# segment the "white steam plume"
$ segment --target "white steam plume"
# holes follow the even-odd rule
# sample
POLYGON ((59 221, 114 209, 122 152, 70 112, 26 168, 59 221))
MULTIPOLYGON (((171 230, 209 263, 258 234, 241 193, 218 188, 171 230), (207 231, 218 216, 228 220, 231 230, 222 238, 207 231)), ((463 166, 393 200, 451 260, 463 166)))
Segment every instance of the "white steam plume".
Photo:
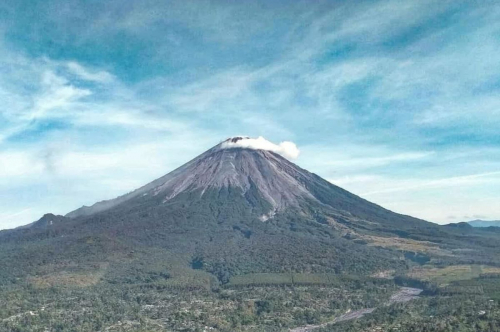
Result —
POLYGON ((286 158, 291 159, 296 159, 300 152, 295 143, 288 141, 284 141, 278 144, 272 143, 261 136, 257 138, 241 137, 237 137, 231 138, 225 141, 221 144, 221 148, 225 149, 230 148, 245 148, 257 150, 265 150, 274 152, 281 155, 286 158))

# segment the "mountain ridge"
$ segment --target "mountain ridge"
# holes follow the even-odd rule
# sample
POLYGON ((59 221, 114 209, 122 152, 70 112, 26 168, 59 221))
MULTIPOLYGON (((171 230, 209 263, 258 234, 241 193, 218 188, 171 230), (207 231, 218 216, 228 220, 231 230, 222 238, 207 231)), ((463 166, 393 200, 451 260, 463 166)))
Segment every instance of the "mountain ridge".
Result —
POLYGON ((470 225, 474 227, 500 227, 500 220, 487 220, 475 219, 477 220, 473 220, 466 222, 470 225))

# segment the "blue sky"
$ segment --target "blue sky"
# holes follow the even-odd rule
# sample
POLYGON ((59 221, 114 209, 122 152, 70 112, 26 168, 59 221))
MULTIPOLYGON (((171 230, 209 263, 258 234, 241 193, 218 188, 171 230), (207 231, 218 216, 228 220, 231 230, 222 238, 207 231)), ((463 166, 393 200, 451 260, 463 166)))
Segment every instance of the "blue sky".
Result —
POLYGON ((9 228, 30 222, 47 212, 64 214, 80 206, 120 195, 166 173, 224 139, 235 135, 262 136, 274 142, 291 140, 302 150, 296 163, 342 187, 393 210, 440 223, 479 218, 500 220, 500 6, 493 1, 242 1, 143 1, 5 0, 0 5, 0 228, 9 228))

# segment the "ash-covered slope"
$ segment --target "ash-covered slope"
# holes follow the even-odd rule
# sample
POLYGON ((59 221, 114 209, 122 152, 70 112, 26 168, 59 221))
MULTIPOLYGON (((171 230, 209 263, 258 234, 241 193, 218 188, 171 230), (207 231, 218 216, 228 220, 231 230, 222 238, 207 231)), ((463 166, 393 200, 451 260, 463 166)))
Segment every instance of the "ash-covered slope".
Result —
POLYGON ((305 183, 313 180, 312 174, 296 166, 274 152, 228 145, 227 143, 243 141, 249 138, 236 137, 226 140, 170 173, 132 192, 114 199, 100 202, 89 207, 85 206, 67 214, 67 217, 73 218, 92 214, 106 210, 137 197, 144 196, 162 197, 164 203, 172 199, 183 192, 200 191, 200 199, 207 189, 228 188, 239 188, 244 194, 254 185, 266 201, 270 203, 274 210, 282 210, 288 206, 298 206, 300 200, 305 198, 314 199, 313 195, 307 190, 305 183))
POLYGON ((300 201, 306 199, 315 200, 314 196, 307 188, 307 183, 317 181, 312 174, 298 167, 276 153, 265 150, 241 147, 227 144, 247 140, 248 138, 237 137, 226 140, 170 173, 132 192, 114 199, 100 202, 88 207, 83 207, 66 215, 71 218, 88 215, 109 209, 137 197, 144 196, 162 197, 164 203, 174 198, 182 192, 200 191, 200 198, 202 198, 207 189, 228 188, 236 188, 241 190, 243 194, 249 191, 251 187, 255 186, 264 199, 271 205, 273 211, 281 211, 290 206, 299 206, 300 201))

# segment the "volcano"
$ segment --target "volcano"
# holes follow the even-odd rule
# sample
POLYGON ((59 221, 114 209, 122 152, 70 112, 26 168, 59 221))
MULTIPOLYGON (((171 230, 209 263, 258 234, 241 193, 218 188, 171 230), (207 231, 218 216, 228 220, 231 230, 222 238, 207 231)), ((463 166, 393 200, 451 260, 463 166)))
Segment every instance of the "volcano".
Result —
POLYGON ((403 228, 422 221, 395 214, 342 189, 296 165, 281 155, 268 149, 252 146, 253 139, 246 137, 231 137, 170 173, 132 192, 114 199, 99 202, 89 207, 85 206, 67 214, 68 219, 86 216, 109 210, 121 205, 157 205, 158 207, 175 205, 178 200, 185 204, 192 205, 199 201, 214 202, 214 195, 221 204, 228 199, 238 200, 246 211, 261 221, 266 221, 278 213, 297 212, 305 216, 323 211, 345 221, 389 223, 396 218, 403 228), (189 200, 185 201, 186 196, 189 200))
MULTIPOLYGON (((244 148, 246 141, 252 141, 247 137, 234 137, 226 140, 179 168, 168 174, 130 193, 112 200, 100 202, 90 207, 83 207, 68 214, 67 217, 73 218, 91 214, 109 209, 122 203, 142 197, 140 200, 161 199, 163 204, 167 204, 180 194, 199 192, 199 199, 203 200, 204 193, 227 191, 237 192, 243 196, 249 195, 254 191, 259 198, 263 199, 270 208, 266 214, 270 215, 290 207, 299 207, 301 202, 308 200, 315 201, 315 196, 307 189, 308 183, 319 182, 312 174, 298 167, 276 153, 271 151, 251 148, 244 148)), ((261 219, 266 219, 266 215, 262 215, 261 219)), ((252 204, 249 198, 247 203, 252 204)))
POLYGON ((444 236, 450 241, 449 232, 455 231, 421 220, 392 212, 357 196, 296 165, 286 158, 298 152, 293 144, 287 143, 277 146, 261 138, 233 137, 222 142, 168 174, 123 196, 80 208, 63 216, 46 215, 30 226, 0 233, 0 241, 7 243, 37 243, 37 250, 57 250, 52 254, 55 260, 74 260, 76 256, 85 261, 105 261, 112 265, 115 258, 130 252, 148 256, 157 250, 165 252, 165 257, 182 257, 184 265, 194 270, 201 270, 224 284, 237 275, 252 273, 294 271, 299 272, 372 274, 382 270, 405 268, 405 258, 429 260, 434 254, 441 259, 450 253, 439 244, 444 236))

